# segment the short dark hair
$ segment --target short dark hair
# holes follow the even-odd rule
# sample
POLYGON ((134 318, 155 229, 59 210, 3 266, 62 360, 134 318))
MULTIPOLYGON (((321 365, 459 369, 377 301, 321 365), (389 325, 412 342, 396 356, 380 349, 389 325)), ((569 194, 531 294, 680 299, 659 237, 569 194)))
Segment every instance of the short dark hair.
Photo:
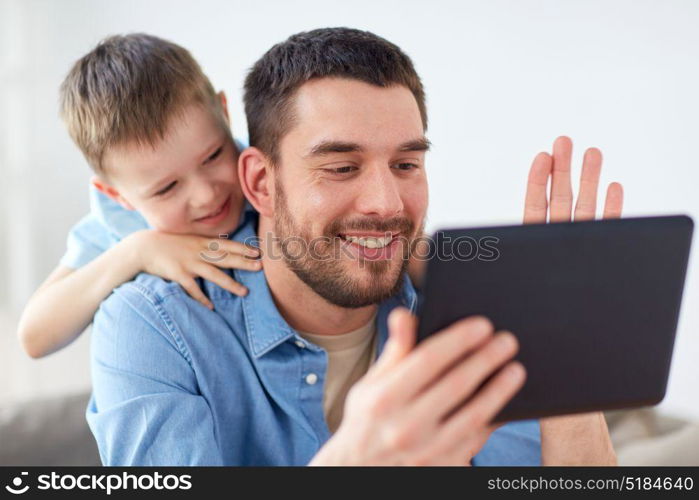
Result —
POLYGON ((244 100, 247 119, 250 145, 260 148, 275 164, 278 160, 278 144, 293 124, 293 96, 297 89, 311 79, 326 77, 344 77, 383 87, 402 85, 408 88, 414 95, 422 118, 423 128, 427 130, 427 116, 423 86, 410 58, 394 44, 368 31, 340 27, 318 29, 293 35, 270 49, 256 62, 247 75, 244 87, 244 100))

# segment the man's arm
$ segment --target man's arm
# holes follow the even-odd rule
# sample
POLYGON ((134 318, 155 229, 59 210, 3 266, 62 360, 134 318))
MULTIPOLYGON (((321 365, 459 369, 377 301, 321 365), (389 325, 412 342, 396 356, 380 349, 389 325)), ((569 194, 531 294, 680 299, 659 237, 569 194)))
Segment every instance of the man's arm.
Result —
POLYGON ((222 465, 222 458, 215 435, 212 413, 207 402, 199 393, 196 375, 190 364, 189 355, 180 339, 178 327, 163 309, 159 301, 136 283, 129 283, 116 290, 101 306, 95 318, 93 329, 92 356, 93 396, 87 411, 88 422, 97 441, 103 463, 109 465, 222 465))
MULTIPOLYGON (((573 211, 573 192, 571 180, 572 141, 563 135, 554 142, 552 154, 544 153, 537 155, 530 169, 525 199, 524 224, 540 223, 557 222, 595 220, 597 207, 597 195, 602 165, 602 154, 597 148, 589 148, 584 155, 578 197, 573 211), (546 190, 550 180, 550 197, 546 190)), ((616 457, 603 414, 599 412, 540 419, 543 465, 616 465, 616 457)), ((608 186, 603 211, 603 219, 620 218, 623 206, 623 189, 620 183, 612 183, 608 186)))
POLYGON ((540 421, 542 438, 541 442, 543 461, 543 465, 568 466, 611 466, 618 465, 615 451, 613 447, 604 415, 600 412, 569 415, 545 418, 540 421))

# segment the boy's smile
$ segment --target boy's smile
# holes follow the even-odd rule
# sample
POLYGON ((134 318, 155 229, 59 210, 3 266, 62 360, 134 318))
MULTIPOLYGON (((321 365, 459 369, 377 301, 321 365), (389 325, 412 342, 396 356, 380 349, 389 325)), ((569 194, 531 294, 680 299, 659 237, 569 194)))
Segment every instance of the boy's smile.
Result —
POLYGON ((214 226, 225 219, 230 212, 231 202, 231 198, 227 197, 224 202, 219 205, 216 209, 204 216, 196 219, 193 221, 198 223, 210 226, 214 226))

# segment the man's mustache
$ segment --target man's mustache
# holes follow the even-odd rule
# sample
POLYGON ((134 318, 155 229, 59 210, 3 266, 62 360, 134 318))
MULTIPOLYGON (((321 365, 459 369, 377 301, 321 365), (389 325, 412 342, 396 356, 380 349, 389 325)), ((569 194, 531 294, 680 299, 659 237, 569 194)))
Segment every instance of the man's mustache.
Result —
POLYGON ((388 233, 400 233, 407 237, 414 232, 414 223, 406 217, 396 216, 397 217, 385 218, 370 217, 358 219, 345 220, 339 219, 332 222, 327 228, 325 232, 327 236, 334 237, 352 231, 366 231, 388 233))

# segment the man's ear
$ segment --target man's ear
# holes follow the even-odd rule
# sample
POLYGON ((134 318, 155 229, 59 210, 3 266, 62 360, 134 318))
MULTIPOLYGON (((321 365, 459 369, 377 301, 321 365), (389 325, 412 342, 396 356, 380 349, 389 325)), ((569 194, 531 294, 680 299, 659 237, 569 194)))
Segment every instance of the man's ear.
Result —
POLYGON ((254 147, 249 147, 242 151, 239 157, 238 164, 238 170, 239 178, 244 195, 257 211, 263 216, 272 218, 274 211, 274 172, 272 166, 267 157, 262 151, 254 147))
POLYGON ((128 210, 135 210, 135 208, 120 194, 116 188, 109 184, 103 179, 98 176, 94 176, 91 180, 91 184, 98 190, 110 198, 118 203, 123 207, 128 210))
POLYGON ((227 103, 227 99, 224 91, 220 91, 218 94, 225 119, 229 126, 230 128, 230 120, 227 103))

